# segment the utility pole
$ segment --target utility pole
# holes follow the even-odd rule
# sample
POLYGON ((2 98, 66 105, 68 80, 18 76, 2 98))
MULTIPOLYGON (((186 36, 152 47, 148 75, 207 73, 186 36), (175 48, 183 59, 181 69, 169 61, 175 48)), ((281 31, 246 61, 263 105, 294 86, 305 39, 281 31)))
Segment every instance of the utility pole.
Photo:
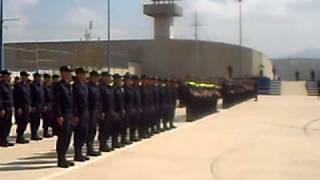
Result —
POLYGON ((241 78, 243 75, 243 69, 242 64, 243 58, 243 54, 242 50, 243 46, 243 40, 242 25, 242 0, 238 0, 239 2, 239 49, 240 61, 239 65, 240 63, 239 72, 241 78))
POLYGON ((195 40, 198 40, 198 36, 199 38, 198 33, 198 26, 199 28, 198 18, 197 11, 195 11, 194 16, 194 36, 195 40))
POLYGON ((35 57, 36 68, 36 72, 39 72, 39 50, 37 46, 35 51, 36 59, 35 57))
POLYGON ((1 24, 0 37, 0 43, 1 43, 0 47, 1 45, 0 49, 1 47, 0 52, 0 70, 3 70, 4 68, 4 52, 3 37, 3 28, 4 26, 3 13, 4 15, 3 11, 4 9, 3 4, 3 0, 1 0, 0 5, 1 12, 0 15, 1 24))
POLYGON ((3 40, 4 42, 3 37, 4 37, 3 34, 4 22, 7 21, 15 21, 19 20, 18 18, 6 19, 4 19, 4 0, 0 0, 0 11, 1 9, 0 16, 0 21, 1 25, 0 32, 0 70, 3 70, 5 65, 4 64, 4 45, 3 40))
POLYGON ((111 9, 110 7, 111 5, 110 0, 107 0, 107 10, 108 18, 107 16, 108 21, 107 30, 107 64, 108 72, 112 71, 111 70, 111 50, 110 52, 111 48, 111 11, 110 13, 111 9))
POLYGON ((195 48, 195 64, 194 62, 196 71, 195 74, 196 76, 200 76, 201 71, 200 71, 199 67, 200 69, 199 61, 200 63, 199 58, 199 31, 198 26, 199 28, 198 16, 197 11, 195 11, 194 16, 194 32, 195 48))
POLYGON ((242 26, 242 0, 239 0, 239 43, 242 48, 243 42, 243 36, 242 29, 243 31, 242 26))

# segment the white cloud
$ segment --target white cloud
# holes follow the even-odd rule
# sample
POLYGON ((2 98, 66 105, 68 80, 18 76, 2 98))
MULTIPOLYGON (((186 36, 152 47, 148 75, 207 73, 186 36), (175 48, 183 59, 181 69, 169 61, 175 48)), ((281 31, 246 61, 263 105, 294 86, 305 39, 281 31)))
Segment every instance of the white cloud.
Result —
POLYGON ((84 36, 84 31, 89 28, 89 22, 92 21, 93 25, 92 38, 103 37, 101 38, 105 37, 106 31, 105 33, 106 27, 106 22, 104 22, 103 16, 99 14, 95 11, 92 9, 83 6, 79 6, 77 7, 72 9, 65 14, 65 25, 66 25, 69 32, 67 33, 70 35, 69 38, 71 37, 77 38, 77 39, 84 36))
MULTIPOLYGON (((243 0, 244 36, 244 45, 258 49, 272 56, 283 56, 287 54, 291 54, 305 48, 319 48, 320 44, 316 41, 320 36, 316 30, 320 28, 320 24, 316 23, 320 16, 320 12, 314 8, 319 7, 320 2, 316 0, 243 0)), ((199 28, 200 38, 216 41, 220 41, 232 43, 238 43, 238 4, 236 0, 186 0, 183 4, 185 11, 184 17, 177 19, 177 36, 183 38, 189 38, 193 36, 193 15, 195 10, 197 10, 200 24, 199 28)))
POLYGON ((81 27, 89 24, 87 23, 92 20, 98 22, 96 21, 101 22, 101 18, 99 16, 95 11, 85 7, 79 6, 66 13, 65 22, 73 26, 81 27))
POLYGON ((40 0, 10 0, 4 2, 5 9, 4 18, 19 18, 20 20, 12 22, 5 22, 5 24, 4 24, 6 28, 4 32, 5 34, 6 39, 12 40, 16 40, 23 39, 23 37, 27 29, 30 24, 30 21, 27 14, 26 13, 27 8, 31 8, 37 5, 39 1, 40 0))
MULTIPOLYGON (((293 54, 306 48, 320 48, 318 40, 320 37, 320 33, 316 32, 320 29, 320 24, 316 22, 320 19, 320 11, 317 10, 320 5, 320 0, 243 0, 244 18, 244 45, 263 51, 274 57, 293 54)), ((106 38, 106 28, 107 24, 105 12, 97 10, 86 5, 83 1, 74 0, 75 5, 64 11, 59 13, 65 16, 57 23, 40 24, 29 19, 30 15, 26 13, 39 4, 40 0, 5 0, 6 4, 5 18, 20 18, 20 21, 12 22, 7 22, 8 30, 5 30, 5 38, 12 41, 31 40, 47 40, 46 38, 53 40, 59 40, 78 39, 83 36, 85 28, 87 28, 91 19, 94 25, 94 29, 92 34, 93 38, 101 37, 106 38), (35 24, 37 28, 31 28, 35 24)), ((194 11, 197 10, 199 22, 199 37, 204 40, 219 41, 230 43, 238 43, 238 5, 237 0, 184 0, 180 3, 184 6, 184 16, 180 18, 176 18, 176 38, 193 38, 194 34, 194 11)), ((112 18, 112 39, 140 38, 146 38, 151 37, 152 30, 152 19, 144 16, 142 12, 142 5, 141 0, 135 6, 130 8, 139 13, 132 13, 128 19, 123 17, 129 14, 121 12, 126 9, 125 5, 114 9, 112 18)))

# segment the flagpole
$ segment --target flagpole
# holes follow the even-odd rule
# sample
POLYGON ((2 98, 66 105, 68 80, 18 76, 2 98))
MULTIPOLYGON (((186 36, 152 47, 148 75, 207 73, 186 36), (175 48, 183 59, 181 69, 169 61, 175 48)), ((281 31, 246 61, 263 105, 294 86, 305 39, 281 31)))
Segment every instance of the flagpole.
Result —
POLYGON ((0 44, 1 42, 0 49, 0 70, 3 70, 4 68, 4 52, 3 37, 3 23, 4 25, 3 14, 4 14, 3 11, 4 10, 3 5, 3 0, 0 0, 1 1, 0 4, 1 13, 0 14, 1 27, 0 34, 0 44))
POLYGON ((111 14, 110 9, 111 11, 110 4, 110 0, 106 1, 108 2, 107 9, 108 12, 107 13, 108 15, 107 20, 108 18, 107 22, 108 20, 107 31, 107 64, 108 72, 112 71, 111 70, 111 53, 110 55, 111 51, 110 53, 111 39, 111 26, 110 28, 111 24, 111 14))
POLYGON ((242 0, 238 0, 239 2, 239 47, 240 53, 239 51, 240 57, 240 66, 239 73, 241 78, 243 75, 243 69, 242 65, 243 57, 242 58, 243 54, 242 50, 243 46, 243 40, 242 25, 242 0))

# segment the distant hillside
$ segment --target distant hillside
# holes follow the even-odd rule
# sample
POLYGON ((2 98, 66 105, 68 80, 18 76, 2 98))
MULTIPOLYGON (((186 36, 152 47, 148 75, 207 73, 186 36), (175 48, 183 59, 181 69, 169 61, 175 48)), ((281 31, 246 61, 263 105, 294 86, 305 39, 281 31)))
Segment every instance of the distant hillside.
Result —
POLYGON ((314 49, 306 49, 302 51, 296 53, 282 58, 285 58, 283 59, 290 58, 298 58, 313 59, 320 59, 320 49, 312 48, 314 49))

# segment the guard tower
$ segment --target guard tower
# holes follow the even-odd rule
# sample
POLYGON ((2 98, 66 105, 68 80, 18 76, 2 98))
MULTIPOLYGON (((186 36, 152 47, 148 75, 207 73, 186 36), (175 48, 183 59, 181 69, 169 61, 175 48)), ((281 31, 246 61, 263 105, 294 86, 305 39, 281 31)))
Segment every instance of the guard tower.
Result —
POLYGON ((173 23, 173 18, 178 16, 182 16, 183 11, 181 7, 175 3, 180 0, 149 0, 152 1, 148 4, 144 4, 144 14, 145 14, 154 18, 154 38, 158 40, 161 39, 170 39, 174 38, 173 23))

